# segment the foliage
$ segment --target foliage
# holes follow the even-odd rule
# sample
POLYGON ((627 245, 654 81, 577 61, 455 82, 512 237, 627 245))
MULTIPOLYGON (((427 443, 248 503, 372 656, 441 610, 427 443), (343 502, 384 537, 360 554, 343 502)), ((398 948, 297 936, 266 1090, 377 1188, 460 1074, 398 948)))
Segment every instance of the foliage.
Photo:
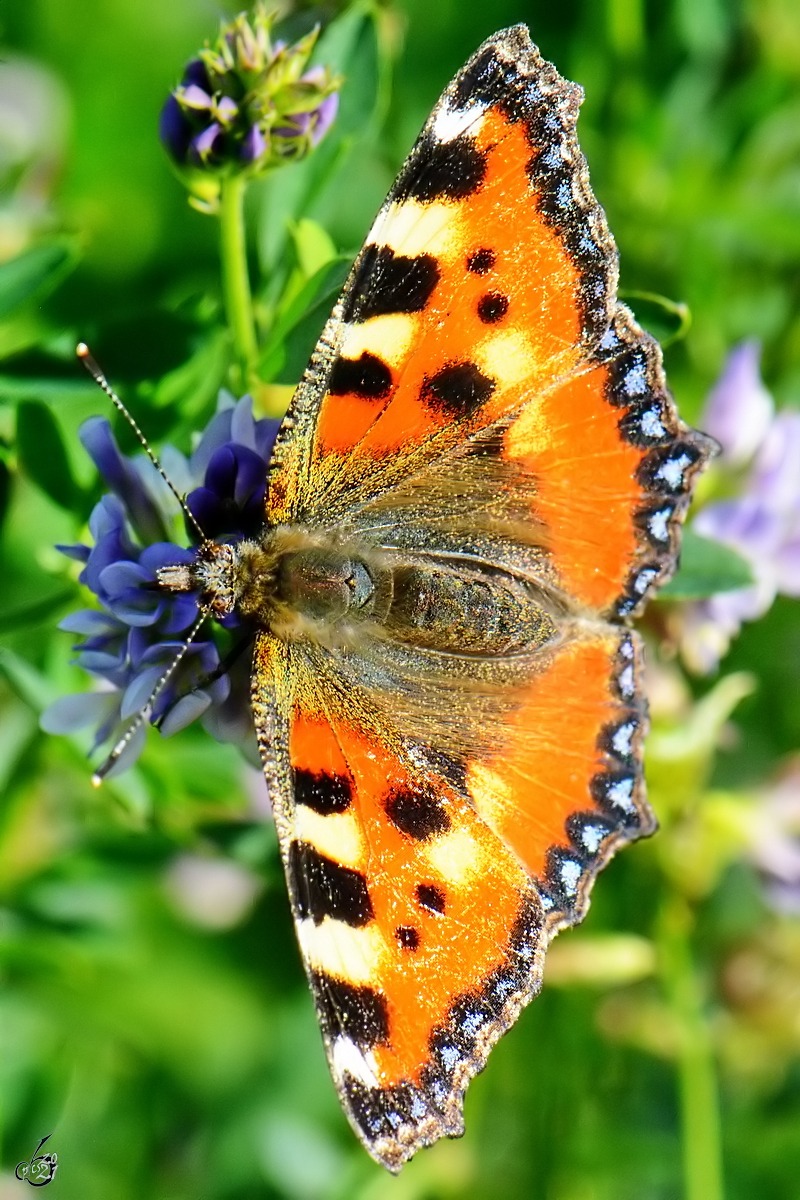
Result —
MULTIPOLYGON (((800 1167, 798 808, 800 611, 787 590, 758 621, 746 624, 714 675, 692 676, 680 665, 690 601, 742 591, 760 561, 694 536, 670 597, 653 605, 644 625, 651 650, 649 784, 663 831, 627 852, 602 876, 586 926, 555 944, 544 993, 498 1047, 468 1096, 466 1138, 432 1148, 391 1181, 355 1146, 332 1091, 296 950, 261 777, 194 723, 168 740, 151 733, 139 764, 93 791, 82 730, 57 738, 39 731, 39 714, 59 697, 87 687, 56 624, 84 602, 73 564, 52 546, 80 542, 103 487, 76 434, 104 400, 74 364, 74 343, 87 340, 151 441, 192 454, 191 436, 213 417, 220 387, 251 388, 260 419, 282 412, 354 254, 431 104, 459 65, 493 29, 524 19, 547 57, 587 89, 579 135, 621 252, 622 287, 641 318, 672 338, 665 362, 683 414, 694 421, 730 350, 745 339, 762 340, 764 379, 781 412, 800 405, 799 32, 793 0, 604 0, 596 4, 357 2, 326 17, 311 61, 344 78, 337 121, 314 152, 249 184, 246 208, 254 335, 236 326, 237 280, 220 280, 217 217, 192 210, 157 141, 158 114, 186 64, 215 32, 200 0, 32 0, 4 10, 0 116, 0 501, 3 592, 0 596, 0 1105, 4 1195, 24 1195, 12 1172, 51 1130, 61 1196, 312 1200, 537 1196, 543 1200, 716 1199, 792 1200, 800 1167)), ((700 500, 707 508, 749 495, 748 467, 721 465, 700 500)), ((319 15, 299 5, 277 31, 290 44, 305 38, 319 15)), ((137 450, 127 426, 114 423, 124 453, 137 450)))

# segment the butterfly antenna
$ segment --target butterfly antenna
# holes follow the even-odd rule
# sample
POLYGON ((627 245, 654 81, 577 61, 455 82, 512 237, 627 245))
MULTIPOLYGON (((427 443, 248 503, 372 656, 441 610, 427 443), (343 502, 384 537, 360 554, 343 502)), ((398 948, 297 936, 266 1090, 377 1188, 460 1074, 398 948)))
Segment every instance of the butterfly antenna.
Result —
POLYGON ((142 707, 103 763, 94 773, 91 778, 92 785, 98 788, 122 754, 139 728, 152 714, 154 703, 172 677, 191 646, 210 612, 206 607, 200 613, 186 639, 169 665, 154 687, 147 701, 142 707))
POLYGON ((95 382, 105 393, 131 427, 150 460, 177 500, 184 514, 197 533, 204 544, 208 544, 209 540, 186 502, 167 475, 133 417, 121 400, 112 389, 105 375, 85 343, 81 342, 76 346, 76 353, 95 382))

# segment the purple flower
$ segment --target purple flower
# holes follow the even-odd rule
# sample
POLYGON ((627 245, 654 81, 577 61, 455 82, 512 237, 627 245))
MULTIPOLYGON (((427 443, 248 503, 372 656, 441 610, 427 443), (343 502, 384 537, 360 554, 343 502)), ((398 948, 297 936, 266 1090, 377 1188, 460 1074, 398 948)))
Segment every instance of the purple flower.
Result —
MULTIPOLYGON (((134 534, 142 541, 162 540, 166 537, 167 529, 163 513, 145 482, 146 477, 138 466, 122 455, 106 418, 92 416, 79 429, 80 440, 114 495, 126 508, 134 534)), ((110 531, 113 519, 109 508, 105 520, 99 513, 96 519, 98 523, 97 530, 91 529, 96 541, 110 531)))
POLYGON ((710 395, 704 425, 723 443, 723 455, 733 467, 752 459, 750 469, 739 483, 739 494, 730 499, 710 503, 695 517, 694 528, 702 535, 731 546, 749 561, 755 581, 748 587, 721 593, 687 607, 682 617, 681 648, 689 665, 704 674, 714 669, 743 622, 753 620, 767 612, 777 595, 800 596, 800 413, 786 410, 774 415, 772 401, 758 375, 758 346, 750 341, 732 351, 721 378, 710 395))
POLYGON ((241 153, 243 159, 249 163, 253 163, 260 159, 266 152, 268 144, 258 125, 253 125, 245 136, 242 142, 241 153))
POLYGON ((338 94, 335 93, 325 98, 318 108, 286 115, 284 124, 274 130, 275 135, 289 142, 307 137, 312 147, 316 147, 327 132, 336 116, 339 101, 338 94))
POLYGON ((192 117, 192 110, 198 113, 211 106, 210 83, 204 63, 199 59, 193 59, 186 65, 181 84, 167 99, 161 112, 159 122, 159 138, 176 164, 181 165, 186 164, 189 148, 201 127, 201 118, 192 117), (208 100, 207 106, 200 102, 201 95, 208 100))
POLYGON ((777 911, 792 915, 800 915, 800 759, 795 759, 771 788, 762 795, 755 811, 750 838, 750 857, 763 875, 767 899, 777 911))
POLYGON ((761 346, 757 340, 748 340, 737 345, 729 354, 720 377, 709 393, 701 421, 701 427, 718 441, 722 449, 721 460, 735 466, 742 465, 751 459, 765 437, 774 413, 774 403, 761 378, 760 371, 761 346))
POLYGON ((190 146, 190 157, 201 164, 210 161, 217 150, 217 157, 221 157, 221 152, 224 144, 222 127, 218 122, 214 122, 192 139, 190 146))
MULTIPOLYGON (((107 421, 97 416, 84 423, 79 436, 111 490, 95 507, 88 522, 93 544, 58 547, 84 565, 79 579, 94 593, 100 607, 69 614, 59 627, 84 639, 75 646, 76 662, 99 681, 98 691, 61 698, 42 715, 42 727, 50 733, 67 733, 86 727, 96 728, 92 750, 118 736, 145 705, 200 613, 195 594, 160 591, 156 573, 161 566, 192 562, 195 552, 171 539, 181 511, 161 478, 144 455, 132 460, 121 454, 107 421)), ((162 455, 178 483, 198 483, 187 501, 207 536, 235 538, 256 533, 262 523, 267 466, 280 421, 254 418, 249 395, 236 402, 223 391, 216 412, 189 461, 169 446, 162 455)), ((209 621, 156 701, 149 719, 168 736, 200 717, 217 738, 243 743, 252 735, 247 671, 208 679, 220 669, 220 655, 209 621)), ((113 769, 114 774, 132 764, 145 742, 137 735, 113 769)), ((239 622, 226 618, 225 628, 234 631, 239 622)))
POLYGON ((211 537, 238 532, 249 535, 256 533, 262 524, 266 489, 263 458, 255 451, 236 443, 227 443, 214 452, 206 471, 205 484, 191 492, 187 500, 189 507, 206 534, 211 537))
POLYGON ((209 189, 197 178, 197 170, 217 176, 222 172, 263 171, 283 161, 301 159, 320 142, 330 128, 338 108, 337 90, 341 81, 320 65, 304 71, 313 49, 316 32, 291 45, 271 40, 272 18, 260 7, 251 22, 244 13, 222 27, 216 47, 204 49, 187 65, 180 85, 170 94, 162 110, 159 127, 161 140, 177 167, 187 168, 185 179, 206 203, 209 189))
POLYGON ((315 148, 330 129, 338 113, 339 101, 339 93, 332 93, 325 98, 317 109, 313 113, 315 119, 311 130, 311 143, 315 148))
POLYGON ((194 109, 200 111, 207 111, 211 110, 213 103, 212 97, 201 87, 194 83, 190 83, 179 88, 180 102, 180 106, 184 108, 194 109))
POLYGON ((160 113, 158 131, 160 140, 174 162, 180 166, 186 163, 189 148, 194 136, 193 128, 186 116, 184 109, 173 94, 169 95, 160 113))

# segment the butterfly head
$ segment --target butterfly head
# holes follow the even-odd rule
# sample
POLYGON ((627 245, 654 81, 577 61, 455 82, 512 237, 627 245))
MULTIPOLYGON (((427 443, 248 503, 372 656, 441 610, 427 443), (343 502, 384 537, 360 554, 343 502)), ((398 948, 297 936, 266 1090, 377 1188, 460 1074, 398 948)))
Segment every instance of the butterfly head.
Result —
POLYGON ((161 567, 157 572, 157 585, 168 592, 199 592, 199 606, 218 619, 235 613, 237 601, 237 562, 239 558, 239 547, 207 541, 200 546, 193 562, 170 564, 161 567))
POLYGON ((387 619, 393 592, 392 574, 375 550, 320 537, 301 527, 265 527, 258 538, 228 543, 203 542, 191 562, 164 565, 157 572, 157 585, 165 591, 197 594, 198 606, 219 620, 233 615, 251 627, 266 629, 289 641, 303 639, 326 644, 350 644, 359 629, 387 619))

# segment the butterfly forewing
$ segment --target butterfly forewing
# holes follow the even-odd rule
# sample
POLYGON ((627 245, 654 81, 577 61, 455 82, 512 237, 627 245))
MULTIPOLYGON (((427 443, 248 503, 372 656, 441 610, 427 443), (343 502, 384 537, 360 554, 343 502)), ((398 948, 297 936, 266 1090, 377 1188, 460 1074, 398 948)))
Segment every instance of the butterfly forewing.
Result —
POLYGON ((292 417, 301 425, 281 447, 273 480, 274 515, 297 516, 346 493, 346 506, 392 479, 412 471, 475 428, 527 401, 533 388, 547 388, 576 369, 608 324, 616 279, 616 256, 602 212, 590 194, 574 131, 580 92, 540 58, 522 26, 491 38, 450 85, 431 116, 378 217, 298 393, 292 417))

